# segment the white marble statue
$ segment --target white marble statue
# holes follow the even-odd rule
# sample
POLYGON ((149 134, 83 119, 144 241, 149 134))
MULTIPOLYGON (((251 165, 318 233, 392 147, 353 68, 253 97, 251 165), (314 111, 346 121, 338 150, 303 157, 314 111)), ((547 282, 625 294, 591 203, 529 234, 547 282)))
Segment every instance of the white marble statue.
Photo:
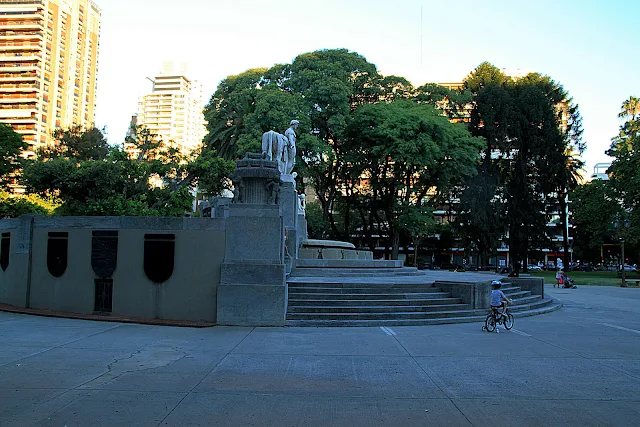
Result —
POLYGON ((293 169, 295 165, 296 151, 296 135, 295 131, 299 125, 299 120, 292 120, 290 123, 290 127, 285 131, 285 135, 288 141, 287 150, 287 159, 286 163, 287 167, 286 172, 287 174, 291 174, 293 169))
POLYGON ((300 123, 296 120, 292 120, 289 127, 283 135, 274 131, 269 131, 264 133, 262 139, 262 152, 267 154, 267 159, 277 161, 281 174, 291 174, 295 164, 296 148, 296 136, 295 131, 300 123))
POLYGON ((298 202, 297 213, 300 215, 305 215, 306 213, 306 195, 303 193, 298 195, 298 202))

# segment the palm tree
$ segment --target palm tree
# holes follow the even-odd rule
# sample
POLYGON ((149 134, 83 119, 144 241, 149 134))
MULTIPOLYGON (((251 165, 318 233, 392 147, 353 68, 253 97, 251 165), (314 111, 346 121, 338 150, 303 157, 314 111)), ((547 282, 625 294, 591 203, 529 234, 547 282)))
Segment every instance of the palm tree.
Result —
POLYGON ((618 116, 621 118, 627 118, 631 120, 636 120, 640 119, 640 98, 635 97, 630 95, 629 99, 624 101, 622 105, 622 109, 618 116))

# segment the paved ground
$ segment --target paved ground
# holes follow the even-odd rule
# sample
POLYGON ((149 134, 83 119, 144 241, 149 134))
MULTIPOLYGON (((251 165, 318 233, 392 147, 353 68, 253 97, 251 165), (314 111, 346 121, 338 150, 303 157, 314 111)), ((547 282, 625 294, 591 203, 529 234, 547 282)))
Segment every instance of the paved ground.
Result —
POLYGON ((198 329, 96 322, 0 313, 0 425, 13 426, 320 426, 637 426, 640 422, 640 289, 582 287, 564 290, 546 287, 548 294, 563 300, 566 307, 548 315, 517 319, 514 331, 489 334, 478 323, 416 327, 372 328, 255 328, 221 327, 198 329))

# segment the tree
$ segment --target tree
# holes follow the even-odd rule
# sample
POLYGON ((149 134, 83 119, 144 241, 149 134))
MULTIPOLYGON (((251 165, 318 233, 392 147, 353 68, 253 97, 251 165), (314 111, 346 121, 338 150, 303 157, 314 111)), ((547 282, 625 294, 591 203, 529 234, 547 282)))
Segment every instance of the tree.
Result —
POLYGON ((631 97, 623 102, 621 111, 618 116, 618 117, 632 121, 636 121, 640 119, 640 98, 635 97, 633 96, 629 96, 631 97))
POLYGON ((432 221, 429 211, 443 194, 448 194, 452 187, 460 184, 468 177, 474 174, 479 151, 483 143, 481 139, 471 137, 463 125, 452 124, 430 105, 418 104, 408 101, 398 101, 390 103, 365 104, 356 110, 347 129, 344 147, 344 161, 353 171, 351 177, 358 182, 355 187, 368 196, 367 210, 371 212, 368 224, 383 223, 387 229, 390 242, 392 259, 397 259, 400 237, 404 233, 414 238, 425 234, 428 228, 417 226, 416 221, 429 225, 432 221), (382 214, 382 221, 375 217, 382 214))
POLYGON ((459 90, 453 90, 434 83, 430 83, 419 87, 415 92, 413 99, 419 103, 426 103, 435 107, 443 111, 450 120, 461 121, 465 118, 465 109, 469 106, 472 101, 472 96, 470 91, 465 89, 459 90))
POLYGON ((470 248, 472 252, 477 251, 478 257, 478 264, 483 267, 488 265, 490 257, 494 256, 500 239, 504 233, 506 221, 502 216, 505 209, 503 200, 499 193, 499 183, 496 175, 488 173, 486 168, 479 167, 477 175, 468 180, 460 195, 459 220, 461 226, 460 233, 466 248, 470 248))
POLYGON ((612 164, 608 170, 610 177, 609 185, 612 191, 612 197, 628 214, 631 225, 627 240, 632 243, 640 241, 640 121, 639 102, 638 98, 632 96, 623 103, 619 117, 626 119, 620 128, 618 135, 612 139, 612 143, 606 154, 614 158, 612 164))
POLYGON ((584 260, 594 262, 600 262, 602 245, 612 241, 613 224, 620 211, 620 207, 613 199, 608 181, 600 180, 594 180, 574 188, 571 194, 572 208, 572 215, 574 247, 577 256, 584 260))
MULTIPOLYGON (((56 147, 54 155, 36 160, 23 171, 28 191, 47 196, 56 196, 63 202, 54 213, 62 215, 81 215, 182 216, 191 210, 194 188, 197 182, 205 189, 215 193, 228 186, 226 178, 233 168, 232 164, 215 155, 215 151, 209 150, 193 158, 181 156, 176 150, 160 141, 149 129, 142 126, 134 126, 124 147, 110 147, 106 155, 100 158, 93 158, 97 151, 72 149, 68 147, 56 147)), ((85 135, 79 134, 70 141, 102 141, 99 135, 85 135)), ((67 139, 62 138, 59 144, 64 145, 67 139)))
POLYGON ((378 75, 375 65, 369 63, 359 54, 343 49, 333 49, 301 54, 290 64, 279 64, 270 69, 256 68, 223 80, 205 110, 209 133, 205 139, 206 146, 214 148, 225 159, 231 159, 244 155, 245 151, 260 151, 260 138, 263 132, 270 130, 282 131, 289 126, 289 121, 294 118, 300 121, 297 145, 300 160, 297 167, 301 187, 308 181, 313 184, 322 207, 324 219, 331 223, 334 233, 338 233, 333 206, 339 191, 339 177, 348 172, 342 160, 341 146, 351 113, 360 105, 377 101, 384 98, 390 100, 403 97, 411 90, 410 84, 404 79, 392 76, 385 79, 378 75))
POLYGON ((391 233, 396 257, 399 237, 415 234, 421 220, 428 224, 426 199, 441 197, 464 173, 466 164, 477 162, 477 140, 470 138, 463 128, 454 127, 437 111, 427 104, 431 102, 426 95, 418 99, 412 86, 406 79, 396 76, 381 76, 374 65, 358 54, 344 49, 333 49, 301 54, 290 64, 280 64, 268 69, 254 69, 225 79, 218 88, 207 107, 208 130, 207 145, 216 149, 229 159, 242 155, 248 150, 259 150, 260 134, 271 129, 285 129, 292 117, 300 120, 298 150, 298 185, 303 188, 308 182, 314 186, 322 211, 323 222, 330 225, 331 237, 349 240, 356 234, 360 234, 371 248, 376 246, 373 236, 382 231, 391 233), (374 124, 395 134, 372 136, 386 138, 385 142, 363 141, 361 137, 368 130, 361 127, 369 115, 376 118, 374 124), (398 192, 389 191, 381 184, 390 180, 380 172, 385 166, 399 177, 404 177, 400 185, 412 189, 398 192), (434 157, 429 165, 419 165, 420 161, 410 157, 411 150, 422 150, 430 144, 435 151, 424 155, 434 157), (407 175, 412 168, 416 170, 417 177, 407 175), (414 194, 419 194, 419 203, 413 200, 414 194), (410 203, 398 202, 403 198, 409 198, 410 203), (379 156, 384 162, 366 156, 379 156), (433 162, 437 157, 443 167, 433 162), (406 210, 412 206, 416 207, 415 211, 406 210))
POLYGON ((34 194, 26 195, 20 195, 10 194, 3 191, 0 194, 0 219, 12 218, 16 218, 22 215, 30 214, 47 215, 51 215, 58 205, 54 200, 42 198, 34 194))
POLYGON ((477 215, 478 219, 491 214, 491 201, 496 197, 503 201, 505 209, 504 216, 507 220, 510 252, 514 265, 525 260, 530 247, 543 247, 548 240, 546 233, 546 207, 564 200, 570 178, 567 173, 567 149, 572 146, 582 148, 580 120, 577 106, 573 106, 568 95, 561 86, 548 77, 533 73, 515 80, 506 76, 490 64, 483 62, 465 81, 465 88, 473 93, 474 104, 470 121, 470 128, 473 135, 482 136, 487 140, 479 173, 487 176, 485 183, 495 182, 491 177, 497 178, 498 182, 494 196, 485 201, 484 208, 487 215, 477 215))
POLYGON ((28 144, 25 142, 20 134, 16 133, 10 125, 4 123, 0 123, 0 184, 4 190, 8 184, 13 182, 24 165, 25 161, 22 155, 24 150, 28 149, 28 144))
POLYGON ((73 159, 80 162, 87 160, 99 160, 104 158, 109 154, 110 148, 104 135, 104 131, 94 127, 86 129, 79 125, 74 125, 67 129, 58 128, 52 133, 53 143, 43 146, 37 155, 42 159, 46 159, 58 157, 63 157, 73 159))

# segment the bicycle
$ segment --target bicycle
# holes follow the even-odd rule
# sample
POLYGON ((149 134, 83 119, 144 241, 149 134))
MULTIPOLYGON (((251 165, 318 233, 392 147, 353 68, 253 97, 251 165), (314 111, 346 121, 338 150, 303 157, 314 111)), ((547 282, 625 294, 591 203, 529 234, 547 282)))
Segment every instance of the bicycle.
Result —
POLYGON ((509 309, 507 307, 504 312, 505 313, 500 312, 496 309, 492 307, 490 312, 487 316, 485 320, 485 324, 482 329, 488 332, 492 332, 496 330, 497 325, 503 324, 506 330, 511 330, 514 325, 514 318, 509 309))

